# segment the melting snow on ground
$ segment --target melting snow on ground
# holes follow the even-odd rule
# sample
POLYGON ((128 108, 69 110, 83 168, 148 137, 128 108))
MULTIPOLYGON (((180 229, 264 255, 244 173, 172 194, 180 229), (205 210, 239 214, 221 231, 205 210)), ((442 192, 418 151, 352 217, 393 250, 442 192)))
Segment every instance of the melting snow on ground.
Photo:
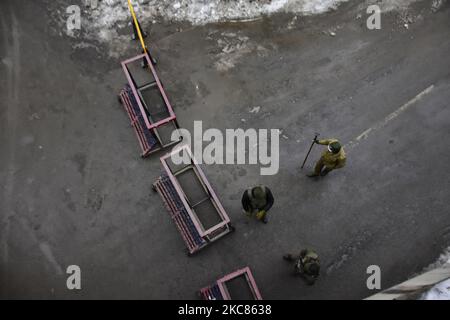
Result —
MULTIPOLYGON (((437 284, 432 288, 428 291, 422 295, 421 300, 450 300, 450 278, 444 281, 437 284)), ((450 247, 443 252, 437 261, 426 268, 425 271, 433 270, 433 269, 442 267, 446 264, 450 269, 450 247)))
MULTIPOLYGON (((195 25, 236 20, 240 21, 251 20, 262 16, 280 12, 290 12, 302 15, 319 14, 335 8, 341 3, 349 0, 132 0, 138 18, 144 27, 149 23, 154 23, 158 21, 187 22, 195 25)), ((83 0, 87 3, 91 3, 95 5, 86 7, 83 14, 82 29, 82 38, 108 44, 112 49, 108 54, 117 58, 124 49, 124 45, 129 42, 129 36, 119 35, 118 30, 131 25, 131 18, 127 0, 101 0, 89 2, 93 0, 83 0)), ((222 59, 215 65, 218 69, 224 71, 233 67, 239 56, 255 49, 247 45, 246 41, 242 41, 237 49, 227 53, 232 57, 227 57, 226 46, 222 59)), ((67 35, 77 37, 78 32, 68 31, 67 35)), ((65 11, 61 11, 60 16, 66 16, 65 11)), ((256 48, 259 52, 264 48, 256 48)), ((230 39, 224 39, 225 43, 230 39)))
MULTIPOLYGON (((305 14, 315 14, 322 13, 336 7, 341 3, 349 0, 167 0, 163 1, 159 0, 134 0, 133 3, 136 11, 141 18, 150 19, 162 18, 166 20, 177 21, 186 21, 196 24, 203 24, 223 21, 252 19, 260 16, 284 11, 305 14)), ((98 7, 95 10, 99 19, 96 23, 100 25, 111 25, 111 23, 129 21, 129 14, 126 0, 104 0, 98 3, 98 7)))
POLYGON ((447 264, 449 264, 450 266, 450 247, 449 247, 444 250, 444 251, 435 262, 429 265, 424 271, 429 271, 434 269, 439 268, 447 264))
MULTIPOLYGON (((186 21, 196 25, 224 21, 253 19, 265 15, 281 12, 288 12, 303 15, 308 15, 324 13, 332 9, 336 9, 340 4, 350 0, 133 0, 132 2, 136 11, 141 19, 149 20, 161 18, 170 21, 186 21)), ((91 23, 98 26, 102 26, 106 27, 111 26, 118 22, 129 22, 130 18, 127 0, 100 0, 95 8, 91 8, 92 12, 91 23)), ((376 4, 380 6, 383 11, 387 11, 405 8, 410 4, 417 0, 367 0, 362 2, 362 5, 366 7, 371 4, 376 4)))
POLYGON ((440 283, 436 285, 422 296, 420 300, 450 300, 450 279, 447 279, 447 280, 440 283))
MULTIPOLYGON (((160 19, 167 21, 188 22, 197 25, 218 22, 237 20, 245 20, 257 18, 263 15, 268 15, 279 12, 293 12, 306 15, 322 13, 336 7, 341 3, 349 0, 133 0, 132 2, 139 20, 146 23, 155 22, 160 19)), ((131 18, 127 0, 101 0, 93 7, 87 9, 87 15, 83 26, 89 37, 104 42, 109 42, 117 38, 116 28, 124 27, 131 23, 131 18)))
MULTIPOLYGON (((132 0, 137 16, 145 28, 149 24, 161 21, 178 22, 186 22, 196 25, 228 21, 242 21, 255 19, 265 15, 283 12, 293 13, 297 15, 309 15, 323 13, 336 8, 341 4, 350 0, 132 0)), ((113 50, 108 53, 112 56, 118 56, 124 49, 125 44, 129 42, 129 36, 119 35, 118 30, 131 26, 131 19, 127 0, 81 0, 88 5, 84 8, 82 24, 82 38, 108 44, 113 50)), ((367 0, 361 2, 361 10, 371 4, 378 4, 383 11, 387 11, 407 8, 414 0, 367 0)), ((64 8, 59 10, 59 20, 64 21, 67 15, 64 8)), ((233 63, 229 66, 225 62, 217 66, 221 69, 228 69, 233 63)), ((67 35, 78 37, 79 33, 67 30, 67 35)))

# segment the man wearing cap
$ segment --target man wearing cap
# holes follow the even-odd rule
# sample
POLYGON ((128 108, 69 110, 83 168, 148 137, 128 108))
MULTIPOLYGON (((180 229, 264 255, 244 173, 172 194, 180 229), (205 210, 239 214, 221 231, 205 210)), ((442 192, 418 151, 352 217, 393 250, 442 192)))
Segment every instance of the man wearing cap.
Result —
POLYGON ((248 216, 256 215, 256 218, 264 223, 268 223, 267 211, 273 206, 274 200, 272 193, 268 187, 260 185, 253 188, 251 188, 245 191, 242 198, 242 205, 245 212, 248 216))
POLYGON ((317 162, 313 173, 308 175, 308 177, 312 177, 323 176, 327 175, 330 171, 344 167, 346 163, 346 156, 343 148, 337 139, 325 139, 323 140, 315 140, 315 143, 322 145, 327 145, 327 149, 322 153, 321 157, 317 162))
POLYGON ((295 260, 294 273, 296 275, 300 275, 306 280, 307 284, 312 285, 317 279, 319 275, 320 271, 320 263, 318 254, 314 251, 309 249, 303 249, 297 257, 291 254, 287 254, 282 257, 287 261, 294 262, 295 260))

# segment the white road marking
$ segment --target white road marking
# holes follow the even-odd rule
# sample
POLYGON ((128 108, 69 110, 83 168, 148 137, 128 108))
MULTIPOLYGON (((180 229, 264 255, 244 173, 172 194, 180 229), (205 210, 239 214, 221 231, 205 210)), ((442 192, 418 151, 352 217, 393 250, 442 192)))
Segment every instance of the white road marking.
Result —
POLYGON ((395 119, 418 101, 428 94, 434 89, 434 85, 430 85, 430 86, 421 92, 412 99, 390 114, 381 121, 366 130, 359 135, 353 140, 348 143, 345 147, 348 149, 352 148, 359 144, 363 140, 367 139, 369 135, 381 129, 387 125, 391 121, 395 119))

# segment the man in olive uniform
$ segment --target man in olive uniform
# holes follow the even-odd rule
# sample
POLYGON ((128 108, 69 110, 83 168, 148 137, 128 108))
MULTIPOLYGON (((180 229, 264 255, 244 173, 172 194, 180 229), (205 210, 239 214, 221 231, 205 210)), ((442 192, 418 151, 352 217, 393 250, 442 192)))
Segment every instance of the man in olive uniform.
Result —
POLYGON ((308 177, 326 176, 330 171, 344 167, 346 163, 346 155, 343 148, 337 139, 326 139, 322 140, 315 140, 315 143, 322 145, 326 145, 327 149, 322 153, 321 158, 317 162, 315 166, 314 172, 308 175, 308 177))
POLYGON ((268 223, 267 211, 273 206, 274 200, 272 193, 268 187, 260 185, 249 189, 244 192, 242 199, 242 205, 245 212, 248 216, 256 215, 256 218, 264 223, 268 223))
POLYGON ((317 279, 319 275, 320 271, 320 263, 319 258, 317 253, 309 249, 305 249, 301 251, 299 256, 295 256, 291 254, 287 254, 283 256, 283 260, 284 259, 291 262, 295 261, 294 271, 295 275, 299 275, 303 277, 309 285, 313 285, 317 279))

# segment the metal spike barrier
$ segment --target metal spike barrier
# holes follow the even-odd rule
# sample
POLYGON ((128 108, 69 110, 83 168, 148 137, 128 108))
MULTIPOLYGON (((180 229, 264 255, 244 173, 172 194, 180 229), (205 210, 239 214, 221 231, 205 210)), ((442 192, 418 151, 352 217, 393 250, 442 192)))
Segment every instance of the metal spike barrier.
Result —
POLYGON ((122 62, 122 67, 128 82, 119 94, 119 99, 126 111, 134 128, 142 150, 141 156, 145 157, 152 153, 177 144, 182 141, 181 134, 179 139, 175 141, 164 141, 158 131, 158 129, 164 126, 169 126, 174 130, 178 130, 179 126, 174 111, 161 82, 152 63, 148 64, 148 71, 149 81, 142 86, 138 87, 128 65, 143 59, 150 61, 149 55, 146 53, 122 62), (157 89, 156 93, 161 99, 164 105, 164 109, 168 116, 158 121, 153 121, 147 108, 153 105, 145 101, 139 91, 151 87, 157 89))
POLYGON ((188 249, 189 254, 193 254, 213 242, 234 231, 229 218, 203 172, 193 159, 190 150, 187 145, 179 148, 171 153, 160 158, 165 171, 156 181, 153 185, 153 189, 159 193, 165 205, 176 225, 188 249), (193 170, 196 177, 208 195, 206 199, 212 202, 217 214, 222 219, 219 223, 209 228, 205 228, 195 212, 195 205, 190 205, 183 190, 178 182, 176 176, 187 170, 193 170), (185 150, 192 160, 191 163, 178 171, 173 173, 166 161, 173 154, 181 151, 185 150))
POLYGON ((152 150, 158 143, 152 132, 146 128, 144 120, 139 110, 139 108, 132 94, 131 89, 127 84, 120 94, 119 97, 122 104, 129 117, 136 134, 142 150, 142 157, 145 157, 150 154, 152 150))
POLYGON ((227 275, 223 277, 218 280, 213 284, 204 288, 200 289, 200 297, 206 300, 232 300, 233 298, 230 293, 227 287, 227 283, 239 277, 244 277, 249 288, 253 296, 253 300, 262 300, 262 297, 257 286, 252 273, 249 267, 245 267, 227 275))

